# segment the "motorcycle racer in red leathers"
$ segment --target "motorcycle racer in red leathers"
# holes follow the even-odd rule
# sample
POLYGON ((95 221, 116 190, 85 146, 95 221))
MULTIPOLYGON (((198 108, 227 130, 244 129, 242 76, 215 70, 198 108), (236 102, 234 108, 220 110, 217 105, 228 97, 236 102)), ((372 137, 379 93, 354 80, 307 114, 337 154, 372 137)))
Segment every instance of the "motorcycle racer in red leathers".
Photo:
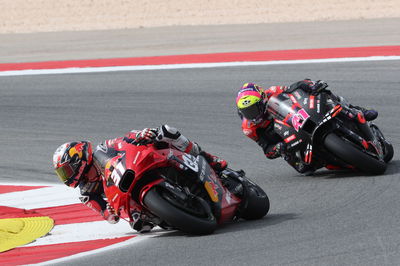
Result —
MULTIPOLYGON (((290 92, 299 89, 315 94, 324 91, 328 92, 340 102, 346 102, 344 98, 335 95, 326 89, 328 86, 326 82, 320 80, 314 81, 309 79, 305 79, 288 86, 272 86, 267 89, 264 89, 253 83, 245 83, 239 90, 236 99, 236 103, 239 116, 242 120, 242 130, 245 135, 257 142, 264 152, 265 156, 269 159, 274 159, 282 156, 286 161, 300 173, 311 174, 315 171, 311 166, 303 164, 297 160, 291 158, 285 154, 286 149, 286 145, 282 138, 273 131, 274 126, 273 120, 266 108, 269 98, 274 95, 277 95, 283 92, 290 92)), ((365 109, 358 106, 348 105, 352 108, 362 111, 366 120, 371 121, 375 119, 378 115, 377 111, 365 109)))
MULTIPOLYGON (((117 152, 115 148, 123 142, 138 144, 147 144, 155 142, 165 143, 168 146, 195 156, 200 155, 204 156, 212 168, 217 172, 221 171, 227 167, 227 162, 202 150, 198 144, 189 140, 176 129, 167 125, 164 125, 159 128, 146 128, 142 130, 133 130, 129 132, 123 137, 107 140, 100 144, 94 150, 90 141, 84 141, 68 142, 58 147, 53 156, 53 165, 56 173, 63 183, 73 188, 79 186, 81 195, 80 200, 84 204, 101 215, 107 221, 112 224, 119 222, 119 215, 105 200, 102 177, 108 177, 116 167, 122 155, 117 152)), ((153 226, 150 219, 146 213, 142 212, 138 209, 133 214, 134 221, 131 223, 131 227, 137 231, 142 232, 146 232, 151 230, 153 226)))

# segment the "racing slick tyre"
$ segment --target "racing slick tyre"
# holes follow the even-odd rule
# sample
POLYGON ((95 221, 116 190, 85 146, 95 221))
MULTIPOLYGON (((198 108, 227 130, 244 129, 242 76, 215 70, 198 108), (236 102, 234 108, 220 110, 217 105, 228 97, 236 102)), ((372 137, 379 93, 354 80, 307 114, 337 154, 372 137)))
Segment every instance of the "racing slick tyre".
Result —
POLYGON ((201 235, 213 233, 217 226, 217 222, 214 216, 209 214, 202 204, 195 199, 188 200, 184 201, 167 190, 157 186, 150 189, 144 197, 143 201, 146 207, 154 214, 171 226, 189 234, 201 235))
POLYGON ((269 211, 270 205, 269 199, 266 193, 258 186, 254 184, 245 187, 245 205, 244 205, 240 216, 244 219, 249 220, 260 219, 266 215, 269 211))
POLYGON ((387 163, 391 161, 393 157, 394 153, 394 150, 392 144, 387 141, 383 134, 380 130, 375 124, 371 124, 370 126, 373 131, 373 132, 379 139, 384 148, 384 161, 387 163))
POLYGON ((386 163, 378 160, 360 150, 350 143, 346 142, 334 133, 329 133, 326 137, 324 141, 325 146, 328 150, 347 163, 366 173, 378 175, 384 173, 387 167, 386 163))
POLYGON ((384 142, 385 149, 385 153, 384 160, 386 163, 390 162, 392 159, 394 154, 394 150, 392 144, 388 143, 389 142, 384 142))

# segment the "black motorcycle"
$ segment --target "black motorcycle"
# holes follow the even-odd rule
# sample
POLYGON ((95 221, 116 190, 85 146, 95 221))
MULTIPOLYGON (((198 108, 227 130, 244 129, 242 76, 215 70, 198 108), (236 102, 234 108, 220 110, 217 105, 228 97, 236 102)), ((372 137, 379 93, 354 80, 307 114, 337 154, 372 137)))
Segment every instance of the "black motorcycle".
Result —
POLYGON ((387 164, 393 157, 393 146, 389 143, 376 125, 365 120, 362 112, 354 108, 350 108, 349 104, 335 96, 328 91, 323 91, 314 95, 299 88, 270 97, 267 108, 274 120, 274 131, 281 136, 287 146, 286 155, 304 165, 311 165, 315 169, 326 167, 330 169, 337 168, 345 168, 355 169, 370 174, 384 174, 387 164))

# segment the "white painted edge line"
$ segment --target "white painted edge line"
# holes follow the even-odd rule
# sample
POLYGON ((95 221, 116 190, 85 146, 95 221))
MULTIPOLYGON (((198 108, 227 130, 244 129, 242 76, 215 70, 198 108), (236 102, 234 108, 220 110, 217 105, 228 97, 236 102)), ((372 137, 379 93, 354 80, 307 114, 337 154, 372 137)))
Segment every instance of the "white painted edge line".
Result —
POLYGON ((104 220, 103 221, 85 222, 68 224, 58 225, 56 224, 49 234, 35 240, 35 241, 25 245, 23 247, 37 246, 50 245, 66 243, 88 241, 94 240, 109 239, 136 235, 140 235, 131 228, 129 224, 123 220, 116 224, 110 224, 104 220))
POLYGON ((135 244, 141 241, 149 239, 167 233, 168 231, 164 232, 159 232, 149 233, 137 236, 119 243, 114 244, 112 245, 97 249, 72 255, 65 257, 35 264, 28 264, 31 265, 52 265, 56 263, 64 262, 83 257, 100 253, 106 251, 111 250, 130 245, 135 244))
POLYGON ((60 74, 90 73, 125 71, 159 70, 181 69, 202 68, 234 67, 243 66, 251 66, 274 65, 297 64, 323 63, 346 62, 376 61, 400 60, 400 56, 373 56, 369 57, 362 57, 340 58, 321 59, 299 60, 262 61, 240 62, 210 63, 180 64, 156 65, 132 66, 95 67, 72 68, 50 69, 28 70, 4 71, 0 71, 0 76, 12 76, 35 75, 60 74))
MULTIPOLYGON (((117 238, 136 235, 133 238, 101 248, 68 256, 62 258, 29 265, 51 265, 55 263, 69 261, 69 260, 95 254, 125 246, 135 244, 141 241, 162 235, 170 232, 157 227, 153 228, 152 232, 144 234, 138 233, 132 230, 128 224, 123 219, 117 224, 111 225, 104 221, 99 221, 82 223, 78 223, 62 225, 55 225, 50 234, 24 246, 37 246, 94 240, 117 238)), ((62 184, 46 183, 27 183, 23 182, 19 183, 9 182, 11 183, 3 183, 0 185, 29 186, 50 186, 46 188, 41 188, 23 191, 4 193, 0 193, 0 202, 12 202, 14 200, 20 201, 11 205, 26 208, 27 200, 29 203, 33 199, 35 207, 41 206, 45 203, 45 207, 49 207, 48 204, 55 198, 59 198, 61 194, 65 194, 60 198, 70 197, 74 198, 74 195, 71 195, 72 189, 62 184), (39 202, 45 198, 47 202, 39 202)), ((49 205, 56 205, 60 204, 60 206, 65 205, 65 201, 58 202, 49 205)), ((7 207, 11 204, 7 203, 7 207)))
MULTIPOLYGON (((55 183, 47 182, 34 182, 34 183, 31 181, 16 181, 18 182, 12 181, 3 181, 5 182, 1 182, 0 186, 3 185, 22 186, 43 186, 62 187, 69 187, 59 182, 53 182, 55 183)), ((55 180, 58 180, 56 177, 55 180)))
MULTIPOLYGON (((2 185, 21 186, 45 186, 60 187, 64 187, 68 188, 68 186, 64 185, 61 181, 52 183, 53 182, 41 182, 23 181, 3 181, 5 182, 1 182, 0 186, 2 185)), ((56 177, 55 180, 58 180, 56 177)))
MULTIPOLYGON (((14 192, 4 193, 0 193, 0 205, 4 204, 9 207, 19 208, 26 209, 32 209, 52 207, 68 205, 72 204, 81 203, 79 199, 80 194, 78 189, 73 189, 64 185, 49 185, 49 187, 14 192)), ((15 185, 28 185, 29 184, 24 184, 12 184, 15 185)), ((33 186, 37 186, 39 184, 30 184, 33 186)))

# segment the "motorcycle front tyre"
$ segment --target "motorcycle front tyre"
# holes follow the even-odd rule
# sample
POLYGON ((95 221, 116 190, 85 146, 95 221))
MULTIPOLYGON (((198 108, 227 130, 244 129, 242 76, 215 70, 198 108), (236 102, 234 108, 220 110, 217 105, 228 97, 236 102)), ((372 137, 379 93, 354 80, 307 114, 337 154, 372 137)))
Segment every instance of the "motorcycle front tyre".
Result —
POLYGON ((171 203, 163 196, 163 192, 165 193, 162 188, 154 187, 148 191, 143 200, 146 207, 154 214, 166 222, 170 225, 186 233, 190 234, 201 235, 210 234, 214 232, 217 226, 217 222, 214 217, 198 217, 192 214, 188 213, 181 209, 175 206, 171 203))
POLYGON ((325 147, 331 152, 339 158, 363 172, 370 174, 379 175, 384 173, 387 166, 385 162, 380 161, 365 153, 351 144, 345 141, 338 136, 334 133, 329 133, 326 137, 324 141, 325 147))
POLYGON ((251 185, 247 187, 246 192, 246 206, 242 212, 241 217, 242 218, 248 220, 262 219, 268 212, 270 208, 270 204, 269 199, 267 195, 262 188, 261 188, 257 185, 251 185))

